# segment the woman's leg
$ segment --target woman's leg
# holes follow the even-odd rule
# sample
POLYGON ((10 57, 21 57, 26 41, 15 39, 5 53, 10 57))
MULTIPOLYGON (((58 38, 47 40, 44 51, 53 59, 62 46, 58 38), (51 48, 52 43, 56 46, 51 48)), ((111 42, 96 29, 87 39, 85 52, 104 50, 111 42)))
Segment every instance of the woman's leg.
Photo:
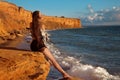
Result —
POLYGON ((58 71, 62 73, 63 77, 67 77, 71 78, 71 76, 64 71, 55 59, 51 53, 48 49, 49 48, 44 48, 44 50, 42 51, 45 56, 51 61, 53 65, 58 71))

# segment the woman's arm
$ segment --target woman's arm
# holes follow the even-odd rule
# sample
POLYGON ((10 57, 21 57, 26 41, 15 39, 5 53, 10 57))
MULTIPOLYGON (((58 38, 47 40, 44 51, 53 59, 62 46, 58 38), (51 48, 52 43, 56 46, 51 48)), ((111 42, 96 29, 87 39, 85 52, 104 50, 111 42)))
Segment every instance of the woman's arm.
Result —
POLYGON ((42 25, 43 37, 44 35, 45 41, 49 41, 49 36, 48 38, 49 34, 48 34, 45 29, 45 25, 42 25))
POLYGON ((44 32, 45 30, 45 25, 43 24, 42 23, 41 28, 44 32))

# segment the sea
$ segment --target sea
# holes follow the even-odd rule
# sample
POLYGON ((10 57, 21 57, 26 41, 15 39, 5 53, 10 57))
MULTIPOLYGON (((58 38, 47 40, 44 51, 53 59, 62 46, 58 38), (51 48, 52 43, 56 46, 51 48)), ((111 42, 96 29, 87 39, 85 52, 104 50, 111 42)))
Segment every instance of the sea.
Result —
MULTIPOLYGON (((71 29, 52 30, 47 32, 49 35, 49 40, 46 44, 49 49, 55 58, 64 70, 72 76, 81 78, 84 80, 120 80, 120 26, 87 26, 87 27, 71 29)), ((52 66, 47 80, 57 80, 63 76, 52 66)), ((30 39, 30 36, 28 35, 25 40, 30 39)), ((24 44, 29 46, 29 44, 28 43, 24 44)), ((25 48, 28 49, 26 45, 25 48)))

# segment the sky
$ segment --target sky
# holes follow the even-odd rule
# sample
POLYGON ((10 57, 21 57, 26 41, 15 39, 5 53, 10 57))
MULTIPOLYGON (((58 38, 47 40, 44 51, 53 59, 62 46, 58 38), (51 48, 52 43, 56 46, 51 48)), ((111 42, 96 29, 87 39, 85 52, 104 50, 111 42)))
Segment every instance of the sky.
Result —
POLYGON ((108 25, 120 25, 120 0, 6 0, 6 1, 16 4, 18 6, 20 6, 27 10, 33 11, 38 10, 44 14, 45 15, 52 16, 56 16, 60 17, 63 16, 71 18, 80 18, 81 21, 83 25, 97 25, 95 24, 101 25, 99 24, 108 25))

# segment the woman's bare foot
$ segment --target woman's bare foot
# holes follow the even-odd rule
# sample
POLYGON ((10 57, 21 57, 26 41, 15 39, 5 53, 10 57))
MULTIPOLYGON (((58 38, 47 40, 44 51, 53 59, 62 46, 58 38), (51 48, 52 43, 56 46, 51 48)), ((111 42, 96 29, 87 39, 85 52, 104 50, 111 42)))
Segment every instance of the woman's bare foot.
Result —
POLYGON ((64 74, 63 75, 63 80, 71 80, 72 78, 73 77, 66 73, 64 74))

